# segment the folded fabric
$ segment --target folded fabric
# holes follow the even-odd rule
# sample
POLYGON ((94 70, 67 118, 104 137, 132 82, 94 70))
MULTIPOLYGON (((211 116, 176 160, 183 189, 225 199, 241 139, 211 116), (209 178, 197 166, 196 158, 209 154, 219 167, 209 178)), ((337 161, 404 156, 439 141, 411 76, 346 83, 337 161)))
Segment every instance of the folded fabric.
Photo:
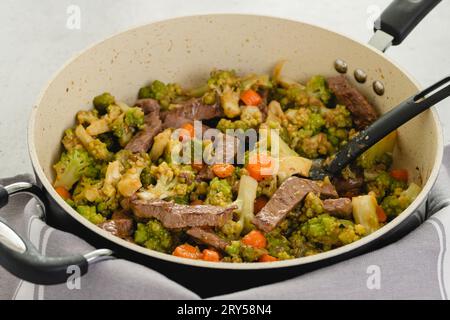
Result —
MULTIPOLYGON (((450 254, 447 250, 450 244, 450 145, 445 150, 444 160, 438 180, 429 197, 427 204, 427 221, 415 230, 400 240, 383 248, 334 265, 311 272, 290 280, 217 297, 213 299, 305 299, 445 299, 449 298, 450 282, 450 254)), ((125 260, 113 258, 102 260, 91 266, 89 272, 81 278, 80 288, 72 289, 65 284, 52 286, 35 285, 16 278, 0 267, 0 299, 201 299, 198 295, 151 269, 125 260)), ((27 236, 41 253, 50 256, 63 256, 76 253, 84 254, 95 249, 78 237, 52 228, 39 219, 40 211, 35 202, 25 195, 20 195, 11 199, 9 205, 0 211, 0 215, 8 220, 15 229, 24 236, 27 236)), ((18 181, 30 180, 32 176, 21 176, 0 181, 3 185, 18 181)))

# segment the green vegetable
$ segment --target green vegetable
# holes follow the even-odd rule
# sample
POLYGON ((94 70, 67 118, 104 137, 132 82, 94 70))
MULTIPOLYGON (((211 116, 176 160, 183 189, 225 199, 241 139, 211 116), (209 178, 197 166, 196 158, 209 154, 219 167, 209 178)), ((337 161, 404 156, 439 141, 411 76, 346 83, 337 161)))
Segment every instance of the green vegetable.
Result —
POLYGON ((160 104, 163 110, 167 110, 169 107, 169 105, 182 95, 182 91, 181 87, 177 84, 173 83, 166 84, 158 80, 154 80, 149 86, 144 87, 139 90, 139 99, 151 98, 157 100, 160 104))
POLYGON ((267 244, 267 249, 269 254, 281 260, 291 259, 295 257, 292 254, 292 250, 290 241, 283 235, 278 228, 266 234, 267 244))
POLYGON ((331 93, 328 88, 327 85, 325 78, 323 76, 317 75, 318 76, 314 76, 307 82, 306 87, 308 94, 312 95, 320 99, 323 103, 327 104, 329 100, 331 97, 331 93))
POLYGON ((149 249, 159 251, 159 252, 170 253, 174 247, 176 243, 170 232, 158 221, 154 219, 152 219, 145 224, 141 223, 137 223, 137 229, 134 235, 134 239, 137 244, 144 246, 149 249))
POLYGON ((220 179, 216 177, 211 180, 208 193, 205 202, 207 204, 225 207, 231 204, 233 195, 232 193, 232 189, 230 185, 226 179, 220 179))
POLYGON ((382 201, 381 206, 384 210, 388 217, 388 218, 393 219, 406 209, 418 195, 422 189, 416 184, 412 182, 406 190, 402 190, 401 188, 397 188, 392 195, 388 196, 382 201))
POLYGON ((382 200, 386 196, 392 193, 398 188, 403 189, 407 187, 405 182, 394 179, 389 173, 385 171, 380 171, 377 175, 375 179, 370 181, 370 180, 366 182, 366 188, 368 192, 373 192, 378 200, 382 200))
POLYGON ((142 109, 138 107, 133 107, 128 109, 125 113, 125 117, 124 121, 126 125, 139 129, 142 129, 144 125, 144 113, 142 109))
POLYGON ((301 233, 305 236, 308 241, 321 244, 327 249, 348 244, 360 239, 365 234, 365 230, 363 226, 354 224, 350 220, 338 219, 327 214, 323 214, 306 221, 301 227, 301 233))
POLYGON ((112 153, 108 151, 106 144, 98 139, 94 138, 88 134, 82 125, 78 125, 75 130, 75 133, 77 137, 81 142, 86 150, 96 159, 101 160, 108 160, 113 157, 112 153))
POLYGON ((97 224, 97 225, 105 221, 105 217, 100 214, 99 215, 96 211, 96 207, 94 206, 80 206, 76 207, 77 212, 92 223, 97 224))
POLYGON ((376 164, 385 162, 390 160, 390 157, 386 159, 386 154, 391 155, 394 149, 396 143, 397 133, 395 130, 388 135, 366 151, 358 158, 357 162, 362 168, 369 169, 373 168, 376 164))
POLYGON ((220 130, 224 133, 228 130, 241 130, 245 131, 252 128, 254 129, 258 127, 262 122, 263 117, 261 112, 258 107, 251 106, 247 106, 242 108, 242 112, 240 116, 240 120, 233 121, 225 118, 220 119, 219 123, 217 124, 216 128, 220 130))
POLYGON ((97 169, 94 161, 84 149, 72 149, 72 150, 62 153, 60 159, 53 167, 56 172, 56 177, 54 185, 56 187, 63 187, 69 191, 75 183, 80 180, 83 175, 93 176, 97 174, 97 169))
POLYGON ((220 99, 222 108, 223 108, 225 115, 229 118, 234 118, 240 115, 241 111, 239 106, 240 94, 240 79, 236 75, 234 71, 226 70, 216 70, 212 72, 208 81, 209 88, 217 93, 220 99))
POLYGON ((106 92, 96 97, 95 97, 93 101, 93 104, 96 110, 101 114, 103 114, 107 112, 107 107, 115 103, 115 99, 110 93, 106 92))
POLYGON ((226 247, 225 252, 231 257, 225 257, 224 262, 255 262, 264 254, 268 252, 264 249, 260 249, 245 245, 240 242, 242 241, 232 241, 231 244, 226 247))
POLYGON ((247 231, 253 229, 252 221, 254 217, 254 202, 256 198, 258 186, 258 182, 250 176, 242 176, 240 181, 238 194, 236 202, 239 208, 237 211, 239 219, 238 224, 239 222, 240 229, 239 233, 245 230, 247 231))
POLYGON ((70 129, 65 130, 63 140, 62 138, 62 143, 67 151, 70 151, 74 149, 84 149, 84 147, 76 136, 74 131, 72 128, 68 128, 70 129))
POLYGON ((90 205, 90 206, 95 205, 96 207, 97 213, 107 216, 111 214, 115 210, 119 207, 119 200, 116 194, 115 190, 109 194, 105 194, 103 190, 104 181, 83 177, 79 183, 76 186, 73 193, 73 201, 75 206, 90 205))

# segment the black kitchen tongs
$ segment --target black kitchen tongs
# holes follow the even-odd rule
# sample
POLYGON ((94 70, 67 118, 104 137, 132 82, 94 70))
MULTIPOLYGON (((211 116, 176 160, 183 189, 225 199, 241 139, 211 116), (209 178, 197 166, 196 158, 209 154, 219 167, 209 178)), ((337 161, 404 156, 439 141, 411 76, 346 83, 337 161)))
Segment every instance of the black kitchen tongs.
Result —
POLYGON ((450 75, 435 84, 404 101, 399 105, 383 115, 346 144, 343 148, 339 150, 328 165, 323 166, 321 161, 314 163, 309 173, 310 178, 317 180, 321 180, 326 176, 338 176, 342 170, 365 151, 396 129, 424 111, 450 96, 450 75))

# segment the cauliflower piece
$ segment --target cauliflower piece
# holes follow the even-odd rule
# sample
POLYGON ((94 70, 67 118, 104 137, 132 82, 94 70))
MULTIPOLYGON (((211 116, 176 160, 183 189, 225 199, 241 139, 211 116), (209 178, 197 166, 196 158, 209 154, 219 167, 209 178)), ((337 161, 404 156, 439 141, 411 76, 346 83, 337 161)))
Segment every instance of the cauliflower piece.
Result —
POLYGON ((104 183, 102 189, 103 193, 109 197, 115 196, 116 192, 116 186, 119 181, 120 181, 121 177, 121 167, 120 163, 117 159, 116 161, 110 162, 108 165, 106 170, 104 183))
POLYGON ((73 202, 76 207, 86 205, 92 206, 95 205, 97 213, 107 216, 111 214, 115 210, 119 207, 119 200, 116 194, 109 196, 104 193, 102 189, 104 184, 104 180, 99 180, 83 177, 74 190, 73 197, 73 202))
POLYGON ((229 118, 235 118, 241 114, 241 110, 239 106, 240 94, 240 79, 236 75, 234 71, 226 70, 216 70, 211 72, 210 78, 208 81, 208 85, 209 89, 215 91, 220 98, 221 104, 225 114, 229 118))
POLYGON ((169 143, 172 133, 172 130, 169 128, 155 136, 153 145, 151 150, 149 154, 152 161, 155 161, 159 159, 164 153, 164 151, 166 147, 169 143))
POLYGON ((117 184, 117 190, 122 196, 127 197, 131 197, 135 193, 142 187, 142 183, 140 179, 142 171, 150 164, 150 160, 148 154, 144 153, 140 154, 131 154, 128 152, 124 152, 119 155, 119 159, 116 153, 116 159, 123 162, 123 165, 126 170, 117 184))

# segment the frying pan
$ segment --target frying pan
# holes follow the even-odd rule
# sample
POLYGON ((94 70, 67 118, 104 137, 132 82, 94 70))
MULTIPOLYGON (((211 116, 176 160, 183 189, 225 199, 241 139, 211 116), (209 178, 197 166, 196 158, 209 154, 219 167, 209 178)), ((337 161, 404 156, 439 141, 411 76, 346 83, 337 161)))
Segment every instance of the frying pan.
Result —
POLYGON ((270 263, 229 264, 184 259, 150 250, 125 241, 114 236, 87 221, 61 199, 51 186, 54 176, 52 167, 60 153, 60 142, 64 129, 74 124, 74 116, 78 110, 90 107, 92 97, 103 91, 113 92, 118 99, 130 104, 135 102, 137 89, 154 79, 179 83, 189 88, 206 79, 210 68, 231 68, 243 73, 269 72, 279 59, 287 60, 284 70, 287 77, 303 80, 317 74, 328 76, 345 73, 353 84, 383 113, 420 90, 416 81, 383 53, 390 45, 398 45, 439 1, 423 0, 396 0, 388 7, 376 23, 375 34, 368 46, 338 33, 305 23, 266 16, 223 14, 183 17, 142 26, 114 36, 86 50, 72 59, 54 76, 32 109, 28 132, 29 152, 38 184, 20 183, 0 188, 0 207, 6 204, 9 196, 22 192, 30 193, 39 200, 46 213, 46 222, 52 226, 74 233, 100 249, 83 255, 53 258, 42 256, 27 239, 18 235, 4 220, 0 220, 0 265, 24 280, 40 284, 64 283, 68 277, 67 266, 78 265, 82 274, 88 272, 89 265, 101 257, 111 255, 140 263, 155 269, 203 296, 209 296, 282 280, 370 251, 397 240, 426 219, 425 202, 437 176, 443 153, 443 143, 440 125, 435 111, 428 110, 401 127, 394 156, 394 167, 408 168, 412 180, 422 185, 422 191, 414 202, 394 220, 375 232, 354 243, 314 256, 270 263))

